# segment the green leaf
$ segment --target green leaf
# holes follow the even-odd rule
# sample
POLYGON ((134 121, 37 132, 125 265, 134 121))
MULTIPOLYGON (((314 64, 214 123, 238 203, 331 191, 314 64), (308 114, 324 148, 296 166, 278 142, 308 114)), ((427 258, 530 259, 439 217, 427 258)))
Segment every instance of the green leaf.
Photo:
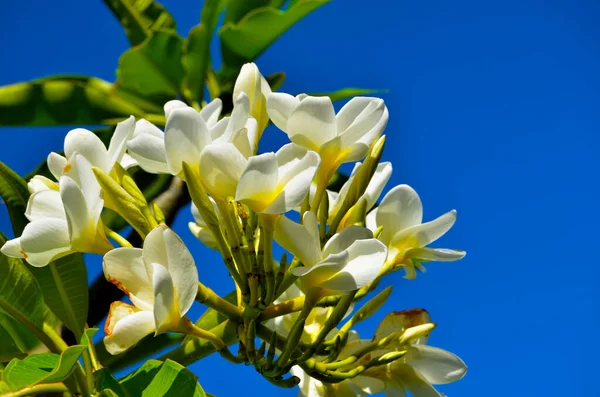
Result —
POLYGON ((27 206, 27 202, 30 194, 26 182, 17 174, 2 162, 0 162, 0 196, 6 205, 11 222, 13 230, 15 236, 20 236, 24 228, 28 221, 24 214, 27 206))
POLYGON ((174 32, 176 27, 175 21, 166 9, 157 2, 149 0, 104 0, 104 2, 109 8, 122 25, 129 40, 132 46, 138 45, 146 39, 154 30, 169 30, 174 32))
MULTIPOLYGON (((197 102, 201 102, 204 96, 204 88, 207 72, 210 66, 210 43, 216 27, 222 4, 222 0, 206 0, 201 15, 201 23, 190 30, 186 43, 183 61, 186 71, 185 87, 190 90, 193 97, 197 102)), ((235 2, 238 3, 246 3, 244 2, 235 2)))
MULTIPOLYGON (((46 308, 38 282, 21 259, 13 258, 0 254, 0 292, 0 308, 22 324, 44 342, 47 342, 47 338, 43 332, 43 324, 46 314, 46 308)), ((6 242, 6 237, 0 232, 0 246, 6 242)))
POLYGON ((46 304, 51 310, 64 324, 68 328, 75 334, 76 338, 80 338, 86 323, 88 307, 88 285, 86 269, 83 254, 78 253, 74 253, 56 260, 44 267, 32 267, 31 271, 37 279, 43 293, 44 300, 46 304))
POLYGON ((115 119, 120 120, 133 115, 140 117, 146 114, 140 107, 116 94, 112 84, 98 78, 82 76, 54 76, 21 83, 18 83, 0 87, 0 126, 38 126, 97 124, 114 123, 115 119))
POLYGON ((177 363, 171 360, 167 360, 164 362, 156 360, 149 360, 145 364, 132 374, 123 379, 121 383, 129 394, 147 397, 179 397, 183 396, 204 397, 205 393, 197 381, 197 377, 189 370, 177 363))
MULTIPOLYGON (((227 5, 224 20, 224 24, 231 22, 235 23, 239 22, 242 18, 254 9, 263 7, 271 5, 271 0, 255 0, 253 1, 229 1, 227 5)), ((281 5, 275 5, 278 9, 281 5)))
POLYGON ((129 395, 126 390, 113 376, 110 371, 106 368, 102 368, 94 373, 96 380, 96 384, 97 390, 101 392, 103 396, 112 397, 128 397, 129 395))
POLYGON ((69 377, 78 361, 86 346, 78 345, 67 348, 62 354, 46 353, 31 355, 21 360, 17 359, 13 359, 7 366, 3 373, 3 379, 11 389, 14 391, 30 386, 42 383, 51 383, 60 382, 69 377))
POLYGON ((15 319, 3 310, 0 308, 0 327, 5 331, 0 333, 0 342, 0 362, 8 361, 13 358, 18 358, 21 356, 17 354, 10 358, 10 352, 17 352, 14 350, 13 343, 17 348, 19 353, 27 353, 40 344, 40 342, 33 333, 32 333, 15 319))
POLYGON ((118 91, 123 90, 155 101, 173 99, 180 93, 185 73, 182 62, 184 40, 174 33, 165 31, 157 31, 143 43, 126 51, 120 57, 116 84, 118 91))
POLYGON ((339 90, 331 92, 313 93, 308 94, 314 96, 328 96, 333 102, 343 100, 357 96, 369 95, 377 93, 384 93, 388 90, 375 89, 357 88, 344 88, 339 90))
POLYGON ((293 25, 317 8, 329 2, 329 0, 301 0, 288 7, 285 11, 273 6, 268 6, 254 9, 237 22, 227 22, 219 31, 224 62, 227 67, 237 70, 242 63, 253 61, 277 39, 293 25))
POLYGON ((3 343, 0 343, 0 362, 6 362, 11 360, 14 358, 22 358, 26 356, 26 355, 19 347, 14 339, 12 334, 8 330, 4 328, 2 319, 0 322, 0 339, 3 343))

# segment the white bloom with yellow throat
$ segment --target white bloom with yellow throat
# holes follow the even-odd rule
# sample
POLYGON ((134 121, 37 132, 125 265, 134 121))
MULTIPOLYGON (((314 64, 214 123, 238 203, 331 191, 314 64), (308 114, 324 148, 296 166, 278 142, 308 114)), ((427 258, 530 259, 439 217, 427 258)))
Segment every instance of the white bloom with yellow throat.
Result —
POLYGON ((104 343, 108 352, 112 354, 118 354, 130 348, 147 335, 152 333, 156 335, 169 331, 177 331, 179 324, 194 302, 198 287, 198 274, 192 255, 178 235, 165 225, 159 225, 148 234, 142 248, 119 248, 111 251, 104 256, 103 266, 105 277, 127 294, 133 305, 120 302, 113 302, 106 322, 104 343))
POLYGON ((298 224, 283 216, 276 221, 274 237, 277 243, 300 259, 304 266, 295 268, 290 271, 298 277, 305 293, 316 290, 321 294, 330 292, 345 293, 356 290, 366 285, 375 279, 382 268, 386 258, 387 252, 385 245, 373 237, 372 232, 365 228, 357 226, 349 226, 333 236, 321 250, 317 218, 313 212, 308 211, 303 214, 303 224, 298 224))
POLYGON ((382 227, 383 229, 379 239, 388 246, 388 256, 387 263, 393 267, 404 266, 406 273, 406 278, 416 278, 415 266, 422 268, 421 261, 455 261, 465 257, 465 251, 446 249, 430 248, 426 246, 443 236, 453 225, 456 219, 456 211, 452 210, 430 222, 422 223, 423 209, 420 197, 409 185, 399 185, 388 192, 384 197, 379 207, 369 213, 367 217, 367 226, 372 230, 382 227))
POLYGON ((115 163, 121 163, 125 168, 135 165, 135 161, 125 153, 128 140, 133 136, 135 125, 135 118, 131 115, 129 118, 117 124, 116 128, 111 138, 108 150, 98 136, 91 131, 82 128, 78 128, 70 131, 65 137, 64 146, 65 157, 52 151, 46 160, 50 171, 57 180, 60 178, 68 162, 76 152, 86 158, 91 165, 100 169, 106 173, 110 173, 115 163))
MULTIPOLYGON (((100 187, 93 173, 91 164, 82 154, 71 152, 68 160, 63 167, 58 184, 50 185, 46 179, 35 181, 34 192, 29 199, 25 215, 30 222, 25 227, 21 236, 5 243, 1 250, 5 255, 24 259, 33 266, 45 266, 53 260, 74 252, 104 254, 113 248, 106 237, 100 216, 103 206, 103 201, 100 187), (47 189, 42 188, 48 183, 47 189)), ((32 189, 33 183, 28 186, 32 189)))
POLYGON ((336 115, 331 99, 327 97, 315 97, 302 94, 295 97, 285 93, 273 93, 268 96, 267 103, 267 110, 271 119, 276 126, 286 133, 292 142, 318 152, 322 160, 322 165, 319 173, 321 186, 326 184, 333 174, 342 163, 357 161, 365 157, 371 145, 382 133, 387 123, 389 115, 383 100, 378 98, 364 97, 356 97, 350 100, 336 115))

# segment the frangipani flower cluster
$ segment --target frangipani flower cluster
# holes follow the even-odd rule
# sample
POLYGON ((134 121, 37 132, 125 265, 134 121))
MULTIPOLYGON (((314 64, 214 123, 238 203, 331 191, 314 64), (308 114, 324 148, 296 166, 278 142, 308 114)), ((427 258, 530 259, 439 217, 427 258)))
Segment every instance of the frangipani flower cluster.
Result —
POLYGON ((308 396, 385 393, 391 395, 439 396, 431 385, 459 380, 467 368, 452 354, 424 345, 426 336, 433 328, 425 311, 388 315, 370 341, 358 340, 352 327, 377 311, 391 292, 380 293, 355 311, 354 306, 372 292, 387 274, 404 267, 407 278, 414 278, 423 261, 456 261, 466 254, 462 251, 426 247, 451 229, 457 216, 454 210, 430 222, 422 223, 422 203, 416 192, 406 184, 394 187, 376 205, 392 174, 392 163, 381 161, 389 112, 382 98, 353 97, 336 113, 330 98, 274 93, 254 63, 243 66, 232 92, 231 110, 218 97, 205 105, 174 100, 164 104, 165 128, 133 117, 119 123, 107 149, 96 135, 78 128, 66 134, 64 156, 51 152, 47 164, 56 181, 38 175, 29 181, 30 196, 26 214, 30 221, 21 235, 2 246, 3 254, 24 259, 34 266, 44 266, 72 251, 104 255, 104 276, 124 292, 132 303, 114 302, 106 322, 104 343, 109 354, 121 354, 149 334, 182 333, 208 340, 221 355, 232 362, 247 362, 275 384, 290 385, 302 379, 302 393, 308 396), (192 204, 191 232, 205 245, 219 252, 234 284, 236 303, 223 299, 201 283, 197 275, 213 267, 195 259, 179 236, 168 227, 158 202, 148 204, 132 175, 140 169, 150 174, 170 174, 175 182, 185 182, 192 204), (221 337, 192 323, 187 314, 196 299, 227 317, 235 326, 241 352, 234 357, 221 337), (101 213, 106 207, 123 217, 144 240, 140 249, 102 223, 101 213), (260 138, 277 131, 265 131, 269 120, 291 140, 274 152, 258 153, 260 138), (341 163, 356 162, 350 177, 337 193, 326 189, 341 163), (274 242, 287 252, 279 262, 274 259, 274 242), (260 349, 255 346, 257 336, 264 342, 260 349), (291 370, 297 377, 283 378, 291 370))

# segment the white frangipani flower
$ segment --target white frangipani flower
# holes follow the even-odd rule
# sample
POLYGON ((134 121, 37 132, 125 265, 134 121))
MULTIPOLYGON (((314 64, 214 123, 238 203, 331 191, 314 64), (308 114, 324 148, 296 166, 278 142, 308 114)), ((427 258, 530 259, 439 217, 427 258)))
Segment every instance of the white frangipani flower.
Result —
POLYGON ((118 354, 130 348, 147 335, 153 332, 157 335, 169 331, 177 331, 180 323, 194 302, 198 287, 198 276, 193 257, 179 236, 165 225, 159 225, 148 234, 142 248, 120 248, 112 250, 104 256, 103 266, 105 277, 127 294, 133 305, 117 302, 113 303, 106 322, 104 343, 108 352, 112 354, 118 354))
POLYGON ((377 277, 385 261, 387 253, 386 246, 373 237, 372 233, 368 229, 357 226, 349 226, 333 236, 321 250, 317 218, 313 212, 307 211, 303 217, 303 224, 296 223, 283 216, 276 221, 274 238, 279 244, 300 259, 304 266, 295 268, 290 271, 298 277, 306 294, 313 289, 325 293, 332 291, 343 293, 356 290, 368 284, 377 277))
POLYGON ((28 183, 28 189, 31 194, 39 191, 46 190, 54 190, 58 191, 59 189, 58 183, 57 183, 46 177, 40 175, 36 175, 32 177, 28 183))
MULTIPOLYGON (((451 383, 461 379, 466 373, 467 367, 459 357, 447 351, 434 347, 426 345, 428 337, 424 336, 415 342, 407 346, 398 346, 397 349, 408 351, 402 358, 382 367, 373 367, 368 369, 359 376, 350 380, 366 394, 377 394, 385 391, 385 396, 405 396, 407 391, 415 397, 444 397, 432 385, 451 383)), ((428 313, 422 309, 413 309, 388 314, 381 322, 376 331, 373 341, 378 341, 387 336, 397 332, 401 333, 411 328, 432 322, 428 313)), ((353 344, 368 343, 372 341, 356 341, 348 343, 345 350, 354 350, 353 344)), ((344 349, 339 356, 344 356, 344 349)))
POLYGON ((267 110, 271 119, 276 126, 286 133, 292 142, 318 152, 323 160, 320 172, 321 184, 326 184, 332 175, 342 163, 360 160, 366 155, 370 146, 382 133, 388 121, 388 111, 382 99, 366 97, 356 97, 351 100, 336 114, 330 97, 313 97, 302 94, 295 97, 285 93, 273 93, 268 96, 267 103, 267 110))
MULTIPOLYGON (((311 182, 319 166, 320 162, 318 154, 292 143, 285 145, 275 153, 266 153, 251 157, 239 177, 235 194, 235 200, 243 203, 258 213, 278 215, 300 206, 309 190, 311 182)), ((215 161, 215 167, 225 167, 223 163, 226 158, 221 156, 222 161, 215 161)), ((233 164, 233 159, 228 160, 233 164)))
POLYGON ((249 97, 249 114, 258 122, 258 137, 257 142, 268 123, 269 119, 267 112, 266 99, 271 92, 271 88, 265 78, 263 77, 258 68, 254 63, 248 63, 243 65, 235 83, 233 91, 233 100, 237 98, 242 91, 249 97))
POLYGON ((25 227, 21 236, 7 242, 0 250, 7 256, 23 258, 33 266, 44 266, 53 260, 73 252, 81 252, 103 254, 113 248, 106 237, 100 217, 103 206, 100 187, 94 176, 89 161, 81 154, 73 152, 64 168, 64 174, 60 177, 57 191, 53 186, 35 191, 30 197, 25 215, 31 221, 25 227))
POLYGON ((379 239, 388 246, 388 257, 387 261, 390 266, 404 266, 406 271, 406 278, 412 278, 416 277, 414 266, 421 266, 420 261, 455 261, 464 257, 466 252, 457 250, 428 248, 427 245, 435 241, 445 234, 453 225, 456 219, 456 210, 451 211, 430 222, 422 223, 423 210, 421 201, 417 193, 409 185, 399 185, 388 192, 381 202, 380 206, 367 215, 367 226, 371 231, 383 226, 383 230, 379 239))
POLYGON ((121 163, 124 159, 127 166, 131 166, 131 159, 125 156, 127 141, 132 137, 135 126, 135 118, 131 115, 129 118, 117 124, 115 131, 110 141, 108 149, 96 134, 88 130, 80 128, 72 130, 65 136, 64 147, 65 157, 53 152, 50 153, 47 159, 48 168, 57 180, 63 175, 63 170, 74 153, 78 153, 86 158, 91 165, 98 168, 109 174, 115 163, 121 163))
POLYGON ((183 161, 194 167, 198 167, 202 151, 211 144, 224 143, 230 143, 234 145, 245 159, 254 153, 257 129, 256 120, 248 116, 249 108, 249 98, 244 92, 237 97, 231 116, 217 120, 221 110, 221 101, 216 99, 206 106, 199 112, 179 101, 170 101, 165 106, 167 121, 165 129, 165 147, 167 168, 172 175, 182 175, 183 161))

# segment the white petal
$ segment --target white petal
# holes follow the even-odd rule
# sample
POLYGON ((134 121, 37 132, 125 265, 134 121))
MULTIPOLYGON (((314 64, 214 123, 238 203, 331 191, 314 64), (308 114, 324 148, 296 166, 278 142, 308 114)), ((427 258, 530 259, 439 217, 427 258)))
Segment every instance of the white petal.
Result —
POLYGON ((349 256, 347 251, 344 251, 338 254, 332 254, 316 265, 308 267, 298 267, 291 269, 291 273, 299 277, 305 291, 309 290, 312 288, 325 288, 325 283, 340 272, 347 265, 349 256))
POLYGON ((416 248, 410 250, 406 252, 405 257, 410 258, 416 258, 429 260, 434 261, 441 261, 445 262, 456 261, 462 259, 466 255, 466 251, 446 249, 424 248, 416 248))
POLYGON ((58 191, 58 184, 50 179, 46 177, 40 175, 36 175, 32 177, 28 183, 28 189, 31 194, 41 191, 47 190, 51 190, 58 191))
POLYGON ((375 231, 378 227, 376 219, 377 213, 378 208, 375 208, 367 214, 366 219, 365 226, 370 230, 374 233, 375 231))
MULTIPOLYGON (((80 188, 85 199, 84 199, 89 215, 95 227, 97 225, 101 214, 104 203, 102 196, 101 188, 92 170, 91 165, 85 157, 78 153, 74 153, 70 159, 65 169, 64 175, 73 179, 80 188)), ((62 203, 65 203, 64 198, 62 203)))
POLYGON ((278 177, 277 188, 278 194, 272 204, 263 211, 266 213, 277 214, 286 212, 301 205, 306 196, 309 192, 311 184, 320 162, 320 158, 317 153, 313 151, 309 151, 294 144, 289 144, 282 147, 276 154, 278 166, 278 177))
POLYGON ((387 108, 382 100, 377 98, 368 98, 371 100, 346 130, 338 129, 338 133, 341 139, 341 146, 344 148, 351 148, 351 153, 346 157, 345 161, 355 161, 364 157, 372 143, 381 135, 387 124, 389 116, 387 108))
POLYGON ((299 105, 300 101, 298 98, 284 93, 273 93, 268 95, 267 96, 267 111, 270 118, 279 129, 287 133, 287 127, 288 119, 294 109, 299 105))
POLYGON ((50 171, 54 177, 58 180, 63 173, 63 170, 67 163, 67 159, 64 157, 52 151, 47 158, 47 164, 50 171))
POLYGON ((383 162, 378 165, 375 172, 368 185, 363 195, 367 200, 367 210, 371 209, 375 204, 377 200, 381 194, 386 184, 390 178, 392 173, 392 166, 391 162, 383 162))
POLYGON ((263 78, 259 71, 257 66, 253 63, 248 63, 243 65, 236 80, 233 91, 233 99, 239 98, 239 94, 243 92, 248 95, 252 109, 254 115, 260 106, 260 102, 262 98, 262 91, 261 87, 263 78))
POLYGON ((244 127, 236 132, 233 136, 231 141, 246 158, 251 157, 254 153, 254 149, 256 145, 257 135, 257 121, 253 118, 248 118, 248 119, 244 127))
POLYGON ((293 366, 290 371, 292 375, 296 376, 300 379, 298 396, 311 397, 320 397, 325 396, 323 386, 321 382, 313 378, 308 375, 298 366, 293 366))
POLYGON ((136 307, 145 310, 152 310, 154 297, 152 282, 142 258, 142 249, 136 248, 118 248, 108 252, 104 257, 103 262, 103 269, 106 279, 127 294, 136 307))
POLYGON ((117 301, 111 305, 110 312, 106 322, 104 343, 108 352, 113 355, 121 353, 125 351, 134 345, 147 335, 155 331, 153 313, 150 311, 140 311, 136 308, 130 305, 117 301))
POLYGON ((424 345, 412 345, 408 351, 405 357, 406 362, 414 368, 431 384, 445 384, 454 382, 462 378, 467 373, 467 367, 463 361, 457 356, 445 350, 430 346, 424 345))
MULTIPOLYGON (((202 227, 206 227, 207 225, 205 221, 203 219, 196 206, 192 203, 191 208, 191 212, 194 219, 197 224, 202 227)), ((215 212, 219 217, 219 213, 217 205, 213 198, 209 197, 209 199, 211 202, 213 206, 215 212)))
POLYGON ((217 122, 222 109, 222 103, 221 99, 217 98, 209 103, 201 109, 200 114, 209 129, 213 127, 217 122))
POLYGON ((279 217, 276 223, 274 237, 278 244, 299 258, 305 266, 311 266, 317 264, 321 259, 321 252, 317 229, 317 239, 314 238, 314 232, 308 230, 316 228, 316 218, 313 213, 309 211, 305 214, 312 214, 312 220, 310 215, 305 217, 309 224, 302 225, 292 221, 284 216, 279 217), (315 225, 311 224, 314 219, 315 225))
POLYGON ((403 360, 398 360, 390 364, 391 372, 390 376, 391 376, 414 397, 445 397, 440 393, 428 382, 411 366, 403 363, 403 360))
POLYGON ((69 234, 72 240, 89 238, 90 231, 95 229, 91 216, 88 210, 85 197, 81 189, 73 179, 67 176, 63 176, 60 180, 60 194, 64 207, 69 227, 69 234))
POLYGON ((421 201, 417 193, 409 185, 399 185, 390 190, 385 196, 377 210, 377 218, 376 216, 377 227, 383 226, 383 232, 380 239, 385 243, 388 244, 393 236, 399 231, 415 225, 419 225, 422 220, 422 206, 421 201))
POLYGON ((363 392, 369 395, 374 394, 378 394, 384 392, 386 388, 386 384, 381 380, 372 377, 366 376, 358 376, 351 379, 351 382, 355 384, 363 392))
POLYGON ((387 251, 386 246, 376 239, 370 239, 368 240, 356 240, 347 250, 349 256, 347 265, 337 274, 322 285, 325 288, 338 291, 354 291, 366 285, 375 279, 381 270, 387 256, 387 251))
POLYGON ((147 172, 154 173, 169 173, 167 165, 166 152, 164 138, 164 133, 158 128, 146 120, 142 119, 136 123, 135 132, 135 136, 127 142, 127 148, 130 155, 138 162, 139 166, 147 172))
POLYGON ((176 294, 179 311, 179 315, 183 317, 191 307, 196 297, 198 286, 198 274, 193 257, 184 243, 178 235, 171 229, 165 226, 158 226, 163 228, 163 235, 165 246, 167 251, 168 263, 167 269, 172 279, 176 294))
POLYGON ((75 152, 79 153, 85 157, 92 165, 101 169, 106 172, 110 172, 111 164, 106 148, 98 136, 89 130, 78 128, 69 132, 65 138, 64 147, 67 159, 71 158, 75 152))
POLYGON ((201 227, 197 224, 189 221, 188 226, 191 233, 206 246, 213 249, 218 250, 218 246, 217 241, 213 234, 211 230, 205 227, 201 227))
POLYGON ((233 133, 239 130, 244 127, 248 119, 249 115, 249 109, 250 107, 248 95, 242 91, 235 100, 234 107, 230 117, 230 121, 228 124, 228 128, 229 132, 226 132, 226 135, 233 136, 233 133))
POLYGON ((124 153, 119 162, 119 163, 123 168, 127 170, 131 168, 139 165, 138 163, 133 157, 126 153, 124 153))
POLYGON ((53 218, 61 220, 66 220, 66 216, 60 193, 55 190, 41 190, 31 195, 28 201, 25 216, 31 221, 43 218, 53 218))
POLYGON ((127 141, 132 137, 136 124, 135 117, 131 116, 129 118, 117 124, 117 125, 109 143, 108 152, 109 163, 111 168, 115 163, 120 162, 126 149, 127 141))
POLYGON ((372 232, 366 228, 358 226, 349 226, 334 235, 325 245, 323 249, 323 255, 326 256, 340 252, 349 248, 355 241, 365 239, 371 239, 373 236, 372 232))
POLYGON ((302 100, 289 116, 286 131, 291 141, 305 147, 318 151, 321 146, 332 139, 336 136, 335 112, 330 97, 309 97, 302 100))
POLYGON ((174 109, 183 108, 188 108, 187 104, 179 100, 169 100, 164 106, 165 117, 168 119, 171 113, 174 109))
POLYGON ((168 168, 174 176, 182 172, 182 163, 197 164, 202 150, 210 141, 208 128, 200 114, 190 107, 179 107, 170 111, 165 128, 165 145, 168 168))
POLYGON ((395 332, 402 332, 409 328, 431 322, 431 318, 428 312, 423 309, 413 309, 395 312, 390 313, 384 317, 376 329, 373 340, 377 341, 395 332))
POLYGON ((207 146, 202 152, 199 159, 201 177, 204 185, 211 195, 224 199, 235 196, 238 183, 245 169, 248 162, 232 143, 216 143, 207 146))
POLYGON ((20 240, 27 262, 34 266, 38 267, 45 266, 56 257, 69 251, 70 249, 70 242, 68 230, 68 226, 66 221, 53 218, 44 218, 32 222, 26 225, 21 236, 20 240))
POLYGON ((168 331, 177 324, 180 318, 175 295, 175 290, 172 279, 167 269, 162 265, 153 262, 152 266, 153 270, 152 274, 152 278, 154 293, 154 317, 156 332, 157 335, 168 331))
POLYGON ((411 227, 406 229, 394 236, 391 244, 394 245, 395 241, 399 241, 407 236, 414 236, 421 247, 425 246, 435 241, 445 234, 453 225, 456 219, 456 211, 452 210, 432 221, 411 227))
POLYGON ((0 252, 5 255, 10 257, 19 258, 25 258, 25 253, 21 245, 21 238, 16 238, 11 240, 6 241, 2 247, 1 246, 0 252))
POLYGON ((247 205, 255 211, 260 213, 271 203, 277 193, 278 170, 277 161, 277 156, 273 153, 266 153, 249 158, 247 165, 239 179, 236 194, 236 201, 239 201, 247 205))
POLYGON ((154 263, 160 264, 167 268, 168 266, 168 256, 163 233, 165 226, 161 226, 159 225, 152 230, 146 237, 143 244, 143 260, 146 265, 148 273, 151 274, 153 270, 151 265, 154 263))

